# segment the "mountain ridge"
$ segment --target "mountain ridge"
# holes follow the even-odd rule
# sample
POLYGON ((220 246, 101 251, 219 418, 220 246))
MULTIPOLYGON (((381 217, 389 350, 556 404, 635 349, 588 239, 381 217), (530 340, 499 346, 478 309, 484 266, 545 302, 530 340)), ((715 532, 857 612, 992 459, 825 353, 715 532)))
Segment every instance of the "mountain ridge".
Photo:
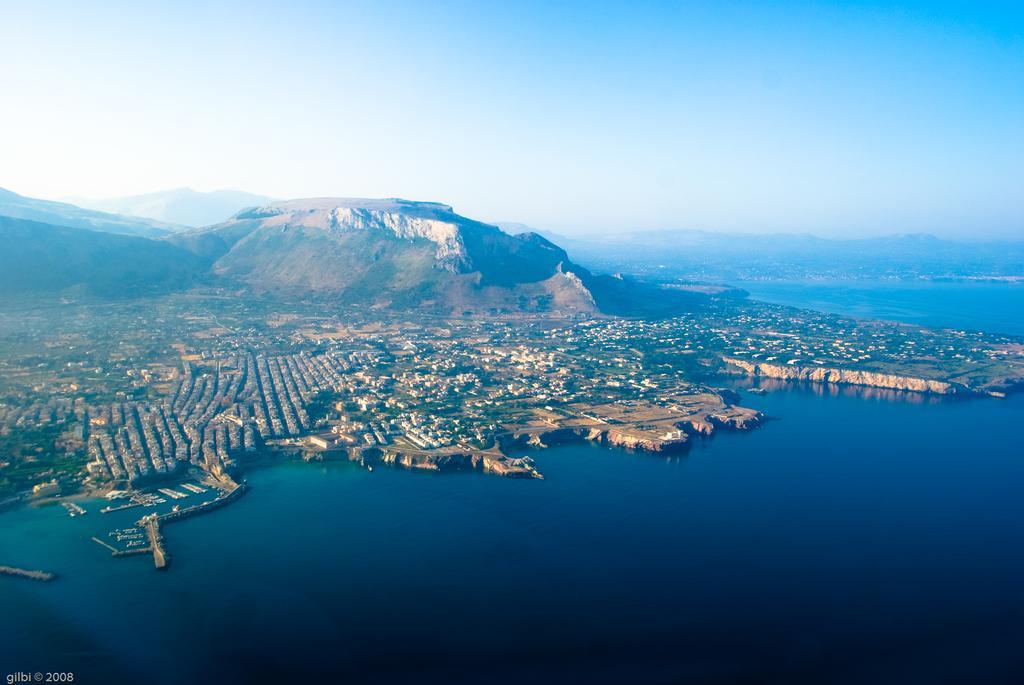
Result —
POLYGON ((174 291, 201 283, 245 288, 251 292, 324 297, 337 303, 396 308, 426 308, 439 313, 460 315, 529 312, 593 315, 663 315, 704 301, 696 294, 660 288, 626 278, 596 275, 573 261, 562 247, 531 231, 511 236, 498 227, 457 214, 449 204, 396 199, 316 198, 273 202, 242 209, 223 222, 206 227, 166 231, 149 222, 134 224, 134 219, 28 198, 4 190, 0 197, 0 237, 7 246, 0 264, 5 270, 3 285, 12 293, 54 293, 117 297, 174 291), (18 213, 52 217, 53 223, 20 217, 18 213), (119 234, 128 226, 148 233, 141 236, 119 234))
POLYGON ((0 215, 0 243, 5 247, 0 253, 0 294, 18 296, 26 294, 65 294, 72 293, 105 298, 129 297, 141 294, 159 294, 184 288, 196 283, 202 274, 200 261, 188 252, 161 240, 44 223, 0 215))
POLYGON ((128 196, 95 199, 85 198, 74 198, 70 200, 80 206, 95 210, 137 216, 187 227, 201 227, 225 221, 239 211, 247 207, 268 203, 274 200, 266 196, 235 190, 217 190, 204 192, 185 187, 128 196))
POLYGON ((70 227, 101 232, 152 238, 158 238, 181 229, 183 227, 142 217, 128 216, 87 209, 69 203, 46 200, 25 196, 0 187, 0 216, 22 219, 53 225, 70 227))

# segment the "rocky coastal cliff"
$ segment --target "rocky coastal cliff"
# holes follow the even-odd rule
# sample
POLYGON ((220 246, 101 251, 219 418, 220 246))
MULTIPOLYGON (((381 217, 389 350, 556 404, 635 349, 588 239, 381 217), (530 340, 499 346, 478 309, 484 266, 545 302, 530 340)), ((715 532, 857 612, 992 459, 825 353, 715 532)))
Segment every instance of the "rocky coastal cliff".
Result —
POLYGON ((424 470, 441 472, 460 471, 475 471, 508 477, 543 479, 530 457, 513 458, 494 450, 472 451, 423 452, 392 447, 384 448, 352 448, 348 450, 348 458, 368 466, 376 463, 413 470, 424 470))
POLYGON ((730 370, 750 376, 786 380, 855 385, 916 392, 946 395, 971 391, 964 386, 948 382, 876 372, 822 367, 809 367, 794 365, 781 365, 762 363, 753 363, 745 360, 730 358, 723 358, 730 370))
POLYGON ((688 417, 673 424, 677 430, 666 436, 657 437, 650 435, 649 431, 641 431, 626 427, 602 426, 583 426, 561 427, 540 431, 521 430, 510 434, 506 442, 519 446, 546 447, 569 441, 584 440, 600 444, 632 450, 660 453, 681 451, 688 448, 690 435, 711 436, 717 429, 746 430, 759 426, 765 417, 759 411, 730 405, 727 411, 688 417))

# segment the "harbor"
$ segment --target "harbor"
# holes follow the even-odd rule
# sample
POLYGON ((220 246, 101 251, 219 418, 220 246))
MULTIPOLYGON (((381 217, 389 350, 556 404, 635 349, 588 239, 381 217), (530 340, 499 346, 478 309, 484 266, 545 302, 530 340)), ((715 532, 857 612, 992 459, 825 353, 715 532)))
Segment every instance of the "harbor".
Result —
POLYGON ((219 508, 235 500, 245 492, 248 486, 246 480, 238 484, 224 476, 219 485, 225 489, 214 499, 182 509, 175 506, 171 512, 162 515, 155 513, 147 515, 138 521, 138 525, 144 529, 149 541, 149 549, 152 553, 155 567, 160 570, 165 569, 169 563, 170 557, 164 546, 160 528, 161 524, 167 524, 219 508))
MULTIPOLYGON (((152 554, 155 568, 166 569, 170 562, 170 555, 166 548, 160 526, 219 508, 235 500, 245 492, 248 486, 244 480, 239 484, 225 475, 203 481, 203 485, 185 482, 178 485, 184 492, 168 487, 162 487, 155 490, 171 500, 183 500, 208 493, 212 489, 217 493, 215 497, 187 506, 175 504, 168 510, 156 510, 141 517, 131 526, 117 528, 108 532, 105 539, 93 535, 91 540, 110 551, 112 557, 118 558, 146 554, 152 554)), ((118 494, 115 498, 129 500, 120 506, 110 506, 100 510, 104 513, 112 513, 138 507, 154 507, 167 503, 167 499, 148 492, 118 494)))
POLYGON ((184 482, 177 485, 188 493, 181 492, 170 487, 159 487, 153 492, 147 492, 143 491, 135 492, 116 490, 112 491, 105 496, 110 502, 126 500, 121 504, 110 504, 102 508, 100 512, 106 514, 141 507, 154 507, 167 502, 168 498, 172 500, 183 500, 195 495, 206 493, 207 489, 195 483, 184 482))

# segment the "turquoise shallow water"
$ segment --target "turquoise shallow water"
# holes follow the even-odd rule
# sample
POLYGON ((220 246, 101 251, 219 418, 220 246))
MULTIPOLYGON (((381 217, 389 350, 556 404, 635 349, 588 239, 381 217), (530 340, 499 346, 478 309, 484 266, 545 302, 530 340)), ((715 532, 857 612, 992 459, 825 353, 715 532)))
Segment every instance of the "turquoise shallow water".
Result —
POLYGON ((859 281, 750 281, 736 284, 748 291, 754 299, 858 317, 889 319, 936 327, 960 328, 1024 336, 1024 283, 913 281, 859 281))
POLYGON ((1024 399, 932 400, 882 393, 833 392, 793 387, 744 400, 779 418, 752 432, 718 435, 679 459, 631 453, 579 443, 534 453, 545 481, 516 481, 478 475, 435 475, 380 469, 370 473, 350 464, 283 464, 250 471, 251 492, 226 509, 167 527, 166 536, 174 560, 168 573, 155 572, 147 558, 114 560, 88 537, 119 523, 97 513, 70 520, 59 507, 17 510, 0 516, 0 556, 8 563, 57 570, 62 578, 47 585, 0 577, 0 666, 4 671, 75 670, 81 683, 303 682, 330 677, 329 682, 750 682, 1011 682, 1024 674, 1024 545, 1024 460, 1016 428, 1024 421, 1024 399))

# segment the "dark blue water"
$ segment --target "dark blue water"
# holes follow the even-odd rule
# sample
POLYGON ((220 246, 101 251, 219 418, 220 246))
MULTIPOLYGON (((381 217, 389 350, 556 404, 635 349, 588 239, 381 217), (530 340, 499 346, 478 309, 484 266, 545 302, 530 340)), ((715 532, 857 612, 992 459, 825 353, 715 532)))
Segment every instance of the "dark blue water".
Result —
POLYGON ((913 281, 859 281, 753 281, 739 283, 754 299, 857 317, 897 320, 928 326, 976 330, 1024 336, 1024 283, 913 281))
POLYGON ((1024 422, 1024 398, 910 402, 894 394, 815 391, 793 388, 745 399, 780 419, 751 432, 719 435, 676 460, 576 444, 534 453, 547 480, 516 481, 478 475, 432 475, 382 469, 369 473, 349 464, 273 466, 250 472, 251 493, 224 510, 166 527, 173 563, 168 573, 155 572, 147 558, 114 560, 87 537, 110 522, 96 512, 71 520, 58 508, 18 510, 0 517, 0 561, 62 572, 51 585, 0 577, 0 668, 11 670, 75 670, 78 683, 327 682, 665 682, 952 683, 1019 682, 1024 673, 1024 457, 1017 428, 1024 422))

